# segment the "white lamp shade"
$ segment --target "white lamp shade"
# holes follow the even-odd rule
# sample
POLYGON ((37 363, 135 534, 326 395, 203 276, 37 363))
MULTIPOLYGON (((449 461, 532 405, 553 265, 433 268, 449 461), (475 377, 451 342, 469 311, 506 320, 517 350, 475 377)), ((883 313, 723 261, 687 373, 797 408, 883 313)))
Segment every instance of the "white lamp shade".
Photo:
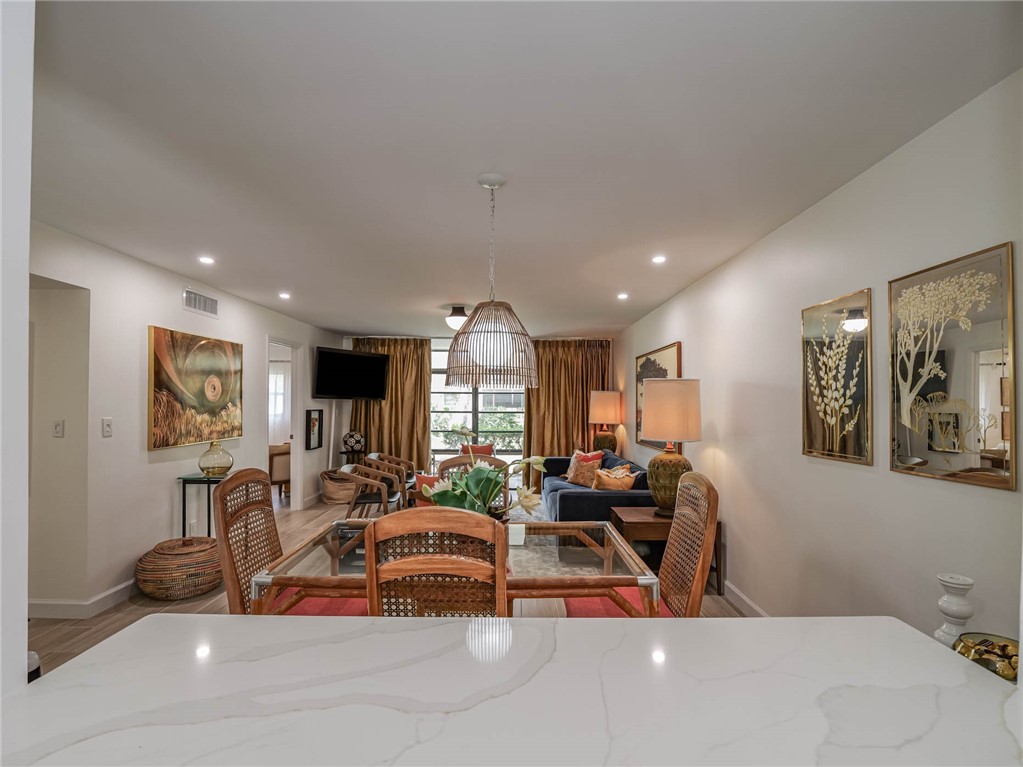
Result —
POLYGON ((645 379, 643 394, 642 434, 644 439, 675 442, 699 441, 702 437, 702 426, 700 400, 700 381, 696 379, 669 379, 645 379))
POLYGON ((589 405, 589 424, 621 424, 621 394, 616 391, 591 391, 589 405))

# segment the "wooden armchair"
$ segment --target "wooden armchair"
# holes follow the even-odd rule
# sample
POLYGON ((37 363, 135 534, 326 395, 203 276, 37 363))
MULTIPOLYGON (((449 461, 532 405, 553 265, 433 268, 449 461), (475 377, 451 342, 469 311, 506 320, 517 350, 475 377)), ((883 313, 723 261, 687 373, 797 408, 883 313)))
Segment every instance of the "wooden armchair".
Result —
POLYGON ((367 517, 372 512, 388 513, 392 504, 397 506, 401 501, 401 494, 387 483, 383 479, 393 477, 370 467, 352 464, 347 464, 338 469, 321 472, 320 477, 324 487, 323 496, 325 502, 343 506, 347 518, 367 517))
POLYGON ((507 616, 506 566, 507 562, 507 531, 505 526, 483 515, 459 509, 432 507, 402 511, 374 520, 366 529, 366 580, 370 615, 391 616, 507 616))
POLYGON ((392 479, 394 487, 401 495, 401 506, 407 508, 409 504, 409 494, 415 487, 415 473, 407 468, 412 462, 397 463, 389 456, 379 453, 369 453, 364 460, 367 467, 382 472, 392 479))

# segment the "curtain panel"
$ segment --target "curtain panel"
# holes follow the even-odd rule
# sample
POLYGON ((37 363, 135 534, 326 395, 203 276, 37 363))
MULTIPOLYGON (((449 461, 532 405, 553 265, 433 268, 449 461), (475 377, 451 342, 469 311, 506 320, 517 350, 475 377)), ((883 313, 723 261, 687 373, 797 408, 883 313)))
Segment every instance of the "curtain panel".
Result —
POLYGON ((366 437, 367 452, 384 452, 411 460, 419 468, 428 467, 430 462, 430 393, 431 371, 430 340, 417 338, 354 338, 353 350, 388 354, 390 358, 388 371, 386 399, 381 401, 355 400, 352 406, 351 428, 366 437))
MULTIPOLYGON (((595 429, 588 423, 590 390, 609 390, 611 382, 611 340, 534 340, 538 375, 538 388, 526 390, 525 404, 524 455, 559 456, 571 455, 575 449, 588 449, 595 429)), ((539 478, 537 473, 531 478, 534 482, 539 478)))

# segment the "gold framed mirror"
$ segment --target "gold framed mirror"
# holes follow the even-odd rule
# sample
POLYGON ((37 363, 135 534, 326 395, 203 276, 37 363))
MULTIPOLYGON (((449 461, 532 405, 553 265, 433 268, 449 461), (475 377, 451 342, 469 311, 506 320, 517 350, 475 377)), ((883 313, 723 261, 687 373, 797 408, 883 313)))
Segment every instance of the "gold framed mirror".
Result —
POLYGON ((889 281, 891 456, 891 470, 914 475, 1010 490, 1016 487, 1012 243, 1005 243, 889 281))

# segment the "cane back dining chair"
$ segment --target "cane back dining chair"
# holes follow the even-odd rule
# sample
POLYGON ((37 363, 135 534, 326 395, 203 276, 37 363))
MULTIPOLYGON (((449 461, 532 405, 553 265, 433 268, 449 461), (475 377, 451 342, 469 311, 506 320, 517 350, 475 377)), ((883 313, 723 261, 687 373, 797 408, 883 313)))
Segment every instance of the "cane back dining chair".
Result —
MULTIPOLYGON (((448 479, 452 474, 471 470, 477 461, 485 463, 494 468, 500 469, 508 466, 507 462, 491 455, 475 455, 471 456, 466 454, 456 456, 443 460, 438 464, 437 473, 441 480, 448 479)), ((495 507, 503 509, 509 507, 509 475, 505 475, 503 495, 493 503, 495 507), (498 507, 498 503, 503 504, 498 507)))
MULTIPOLYGON (((679 479, 674 516, 658 574, 660 597, 659 613, 661 617, 699 617, 714 551, 718 509, 718 493, 708 478, 697 472, 687 472, 679 479)), ((608 599, 601 597, 565 598, 567 617, 621 617, 625 613, 608 599)), ((619 589, 620 594, 637 607, 641 607, 641 599, 638 589, 619 589)))
MULTIPOLYGON (((213 493, 215 529, 230 614, 251 614, 251 578, 280 558, 283 552, 274 516, 269 474, 259 469, 249 468, 234 472, 216 486, 213 493)), ((308 615, 367 615, 366 600, 308 597, 299 589, 290 589, 273 607, 272 612, 308 615)))
POLYGON ((463 510, 443 507, 428 507, 397 512, 374 520, 366 529, 365 537, 367 594, 370 615, 415 617, 430 616, 488 616, 507 617, 506 565, 508 544, 506 527, 487 516, 463 510))

